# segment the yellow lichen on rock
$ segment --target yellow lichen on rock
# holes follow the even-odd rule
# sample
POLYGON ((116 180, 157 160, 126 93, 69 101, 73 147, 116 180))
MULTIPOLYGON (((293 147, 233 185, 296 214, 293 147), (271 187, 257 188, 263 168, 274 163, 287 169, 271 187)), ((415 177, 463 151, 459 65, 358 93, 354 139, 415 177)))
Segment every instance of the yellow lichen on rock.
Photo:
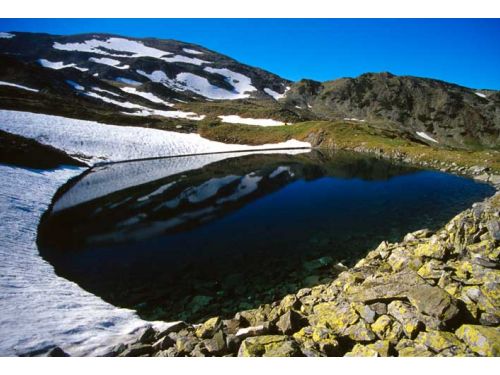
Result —
POLYGON ((292 340, 287 336, 273 335, 268 335, 264 336, 259 336, 247 338, 242 342, 237 356, 244 357, 267 356, 278 357, 288 357, 300 354, 300 352, 296 342, 292 340))
POLYGON ((465 342, 468 347, 476 353, 483 356, 496 356, 500 355, 500 328, 496 327, 488 327, 477 325, 464 324, 455 333, 458 338, 465 342))

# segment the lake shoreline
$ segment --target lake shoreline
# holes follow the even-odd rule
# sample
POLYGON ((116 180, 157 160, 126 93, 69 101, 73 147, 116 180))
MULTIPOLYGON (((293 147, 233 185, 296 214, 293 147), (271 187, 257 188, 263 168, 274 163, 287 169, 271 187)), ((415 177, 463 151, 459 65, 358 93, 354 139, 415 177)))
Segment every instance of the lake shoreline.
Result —
POLYGON ((107 356, 347 356, 498 356, 500 352, 500 306, 497 299, 499 277, 498 268, 498 245, 500 241, 499 215, 500 211, 500 175, 490 172, 488 167, 475 166, 467 168, 454 162, 448 163, 438 160, 424 161, 399 153, 386 153, 376 149, 358 147, 348 150, 369 154, 415 166, 442 170, 488 183, 496 189, 495 195, 473 205, 456 216, 446 225, 434 233, 423 229, 406 235, 401 243, 383 242, 358 262, 354 267, 347 269, 342 265, 334 265, 331 273, 338 276, 330 283, 303 289, 271 304, 262 305, 258 308, 236 313, 232 319, 211 318, 202 324, 196 325, 180 322, 161 332, 149 327, 135 342, 113 348, 107 356))
POLYGON ((352 268, 343 270, 340 264, 331 268, 338 275, 332 283, 302 289, 274 303, 238 313, 231 319, 212 318, 200 325, 179 323, 164 331, 146 330, 137 342, 117 347, 107 355, 134 356, 208 356, 212 355, 247 356, 428 356, 495 356, 499 354, 498 340, 500 333, 498 326, 500 310, 495 295, 498 291, 498 257, 500 192, 459 214, 441 229, 434 233, 424 230, 408 233, 400 244, 383 242, 352 268))

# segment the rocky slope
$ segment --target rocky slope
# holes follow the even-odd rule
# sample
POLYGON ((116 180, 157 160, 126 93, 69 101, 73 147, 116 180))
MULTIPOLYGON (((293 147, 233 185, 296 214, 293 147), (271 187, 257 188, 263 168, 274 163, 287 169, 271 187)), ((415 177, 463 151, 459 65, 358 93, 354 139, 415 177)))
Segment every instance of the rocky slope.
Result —
POLYGON ((89 116, 81 112, 110 112, 114 114, 142 117, 160 117, 179 120, 198 121, 205 117, 197 113, 182 111, 181 106, 184 102, 221 100, 228 101, 251 98, 274 102, 285 92, 290 82, 266 71, 242 64, 230 58, 200 46, 176 41, 151 38, 140 39, 104 34, 89 34, 66 36, 14 32, 1 34, 0 44, 0 107, 14 109, 31 109, 50 114, 61 112, 59 106, 67 104, 74 107, 68 114, 78 117, 89 116))
POLYGON ((500 214, 500 193, 456 216, 442 229, 435 233, 423 230, 408 234, 401 243, 382 243, 350 269, 318 260, 318 266, 329 268, 331 273, 338 275, 332 283, 303 289, 270 305, 262 305, 256 309, 239 312, 231 319, 225 320, 215 317, 198 326, 180 322, 161 332, 148 328, 137 342, 121 345, 109 352, 110 356, 335 356, 500 356, 500 302, 498 297, 500 228, 498 219, 500 214))
POLYGON ((398 76, 388 73, 368 73, 355 78, 345 78, 321 83, 309 80, 303 80, 293 85, 283 101, 290 107, 298 107, 312 112, 320 119, 343 119, 354 122, 367 122, 383 129, 391 129, 401 136, 421 141, 434 146, 443 145, 461 148, 482 146, 497 147, 500 143, 500 92, 490 90, 476 90, 437 80, 406 76, 398 76))
POLYGON ((476 90, 437 80, 406 76, 396 76, 389 73, 368 73, 355 78, 345 78, 324 82, 305 80, 294 83, 266 71, 245 65, 225 56, 197 45, 171 40, 148 38, 141 39, 105 34, 88 34, 65 36, 13 32, 0 34, 0 108, 23 110, 126 125, 136 125, 183 131, 195 131, 200 124, 216 125, 222 122, 261 125, 292 124, 309 120, 340 120, 352 123, 363 123, 396 137, 417 141, 435 147, 448 147, 466 149, 497 148, 500 143, 500 92, 492 90, 476 90))

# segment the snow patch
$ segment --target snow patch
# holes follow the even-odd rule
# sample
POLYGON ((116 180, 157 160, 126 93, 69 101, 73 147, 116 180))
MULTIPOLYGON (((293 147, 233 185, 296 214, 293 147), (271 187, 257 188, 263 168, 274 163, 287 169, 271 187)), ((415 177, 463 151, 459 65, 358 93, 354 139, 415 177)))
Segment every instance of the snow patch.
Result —
POLYGON ((16 84, 3 81, 0 81, 0 85, 9 86, 18 88, 23 89, 29 91, 35 92, 39 92, 39 90, 37 89, 30 88, 25 86, 16 84))
POLYGON ((183 51, 190 54, 199 55, 204 54, 203 52, 187 48, 183 48, 183 51))
POLYGON ((98 94, 94 92, 86 92, 85 95, 101 100, 107 103, 113 104, 124 108, 133 109, 143 109, 146 108, 140 105, 129 102, 123 102, 106 97, 98 94))
POLYGON ((226 79, 236 90, 230 91, 211 84, 206 78, 192 73, 183 72, 176 75, 175 79, 169 78, 165 72, 158 70, 148 73, 137 69, 137 73, 149 79, 153 82, 160 83, 171 89, 182 92, 185 91, 190 91, 210 99, 225 99, 229 100, 245 98, 250 96, 244 92, 251 91, 256 91, 255 87, 251 86, 251 82, 249 78, 238 73, 234 73, 227 69, 217 69, 206 67, 204 71, 225 75, 226 79))
POLYGON ((367 120, 355 118, 345 118, 342 120, 347 121, 361 122, 365 122, 367 120))
POLYGON ((85 95, 95 98, 114 105, 129 109, 135 109, 140 110, 135 112, 121 112, 126 115, 145 116, 160 116, 172 118, 181 118, 198 121, 204 119, 206 115, 199 115, 195 113, 191 112, 177 111, 166 111, 148 108, 141 105, 129 102, 123 102, 106 97, 98 94, 94 92, 86 92, 85 95))
POLYGON ((117 57, 148 57, 161 58, 172 53, 146 46, 141 42, 120 38, 113 37, 105 40, 100 40, 94 39, 85 41, 81 43, 68 43, 64 44, 56 42, 52 45, 54 49, 69 51, 73 51, 86 52, 117 57))
POLYGON ((179 62, 191 64, 200 66, 203 64, 211 64, 211 62, 203 60, 196 58, 189 57, 181 55, 176 55, 172 57, 165 57, 161 59, 167 62, 179 62))
POLYGON ((428 135, 424 132, 416 132, 417 135, 422 138, 432 142, 439 143, 438 141, 428 135))
POLYGON ((92 162, 96 162, 104 160, 115 161, 151 157, 158 157, 172 155, 182 155, 226 151, 244 150, 248 151, 255 150, 283 148, 311 148, 311 143, 292 140, 280 143, 252 146, 220 143, 202 138, 199 134, 189 134, 139 127, 108 125, 102 123, 27 112, 0 110, 0 129, 12 133, 37 140, 41 143, 53 146, 81 159, 85 157, 92 162))
POLYGON ((80 91, 84 91, 85 89, 84 87, 77 83, 71 80, 66 80, 66 83, 73 87, 75 89, 80 91))
POLYGON ((7 39, 9 39, 15 37, 15 34, 4 32, 0 32, 0 38, 7 39))
POLYGON ((250 78, 240 73, 234 72, 228 69, 224 68, 221 69, 209 67, 205 67, 204 70, 210 73, 218 74, 224 76, 226 81, 234 87, 234 94, 237 94, 238 98, 246 98, 250 96, 245 93, 256 91, 258 90, 253 86, 250 78))
POLYGON ((158 103, 167 106, 171 107, 175 105, 174 104, 167 102, 151 93, 147 92, 140 91, 133 87, 123 87, 120 89, 130 94, 140 96, 154 103, 158 103))
POLYGON ((475 92, 476 95, 483 98, 487 98, 488 97, 484 94, 479 92, 475 92))
POLYGON ((241 124, 249 125, 266 126, 281 126, 286 124, 284 122, 278 121, 271 119, 259 119, 247 118, 243 118, 237 115, 222 115, 218 116, 222 121, 226 123, 241 124))
POLYGON ((100 64, 111 66, 118 69, 128 69, 129 67, 129 65, 119 66, 121 63, 121 61, 109 58, 96 58, 92 57, 88 59, 90 60, 88 61, 94 62, 100 64))
POLYGON ((44 59, 39 59, 38 61, 41 66, 52 69, 58 70, 66 68, 73 68, 82 71, 88 71, 88 68, 82 68, 73 63, 69 64, 64 64, 64 62, 54 62, 44 59))
POLYGON ((92 90, 105 93, 118 97, 122 97, 119 94, 112 92, 108 90, 102 89, 98 87, 92 87, 92 90))
POLYGON ((283 98, 286 96, 286 92, 289 90, 286 90, 281 94, 269 88, 264 88, 264 92, 265 92, 276 100, 278 100, 283 98))
POLYGON ((203 120, 205 117, 205 115, 199 115, 193 112, 186 112, 178 110, 174 110, 170 111, 159 110, 142 107, 141 111, 137 111, 132 113, 130 112, 122 112, 123 114, 139 116, 159 116, 171 118, 179 118, 197 121, 203 120))

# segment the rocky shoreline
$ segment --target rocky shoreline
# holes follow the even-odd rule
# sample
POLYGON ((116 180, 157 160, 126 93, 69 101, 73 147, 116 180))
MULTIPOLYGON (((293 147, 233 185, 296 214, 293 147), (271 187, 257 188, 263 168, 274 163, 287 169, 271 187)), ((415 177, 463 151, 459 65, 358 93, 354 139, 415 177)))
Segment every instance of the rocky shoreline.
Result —
MULTIPOLYGON (((328 266, 334 280, 330 283, 302 289, 271 304, 262 305, 256 309, 238 312, 232 319, 212 318, 199 325, 177 322, 165 330, 157 331, 151 327, 145 330, 137 341, 113 348, 107 356, 355 356, 500 356, 500 261, 500 191, 493 196, 457 215, 443 228, 434 233, 424 229, 406 235, 401 243, 383 242, 349 270, 340 264, 328 266)), ((481 177, 487 170, 463 171, 481 177)), ((487 181, 493 184, 499 177, 495 175, 488 175, 487 181)))

